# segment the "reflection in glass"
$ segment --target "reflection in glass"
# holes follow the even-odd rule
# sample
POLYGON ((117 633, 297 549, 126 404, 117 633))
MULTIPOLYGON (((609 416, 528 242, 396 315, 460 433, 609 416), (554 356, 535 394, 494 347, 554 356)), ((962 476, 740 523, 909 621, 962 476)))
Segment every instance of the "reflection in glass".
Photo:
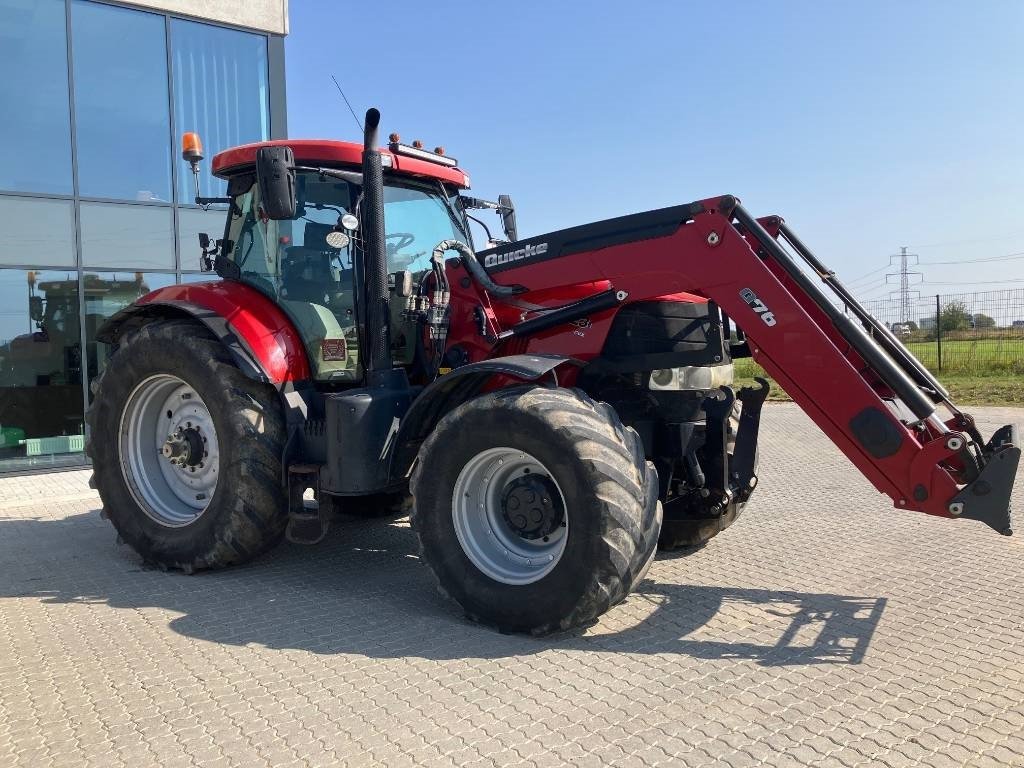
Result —
POLYGON ((0 196, 0 263, 23 265, 74 266, 75 260, 73 236, 73 209, 71 201, 36 198, 21 198, 0 196))
POLYGON ((96 341, 96 332, 105 320, 124 307, 153 290, 175 284, 174 274, 134 272, 87 272, 84 277, 86 337, 89 379, 91 383, 95 376, 105 368, 110 351, 109 346, 96 341))
POLYGON ((171 185, 168 89, 164 16, 79 0, 74 0, 72 7, 73 56, 78 168, 80 195, 133 200, 171 200, 171 185))
POLYGON ((210 272, 205 273, 183 273, 181 276, 181 284, 189 284, 216 281, 221 279, 216 273, 210 272))
POLYGON ((0 121, 0 189, 13 191, 66 194, 72 193, 70 134, 65 23, 65 5, 63 0, 0 0, 0 104, 5 105, 0 121))
POLYGON ((95 203, 81 203, 80 208, 82 262, 86 267, 98 267, 140 269, 174 269, 173 219, 171 209, 166 207, 95 203))
MULTIPOLYGON (((208 159, 225 149, 242 144, 266 140, 269 136, 267 42, 265 36, 176 19, 171 22, 171 40, 175 106, 175 136, 187 131, 197 131, 202 138, 208 159)), ((212 197, 226 195, 226 183, 209 175, 210 162, 203 162, 200 179, 201 195, 212 197)), ((194 184, 191 173, 180 173, 179 178, 178 202, 193 202, 194 184)))
POLYGON ((201 250, 198 239, 198 233, 205 233, 209 236, 211 243, 223 238, 227 219, 227 209, 213 209, 206 211, 199 209, 179 208, 179 246, 181 269, 186 270, 197 270, 201 268, 201 250))
POLYGON ((83 447, 82 366, 78 288, 77 274, 73 271, 33 271, 0 269, 0 470, 20 469, 58 464, 81 463, 83 447))

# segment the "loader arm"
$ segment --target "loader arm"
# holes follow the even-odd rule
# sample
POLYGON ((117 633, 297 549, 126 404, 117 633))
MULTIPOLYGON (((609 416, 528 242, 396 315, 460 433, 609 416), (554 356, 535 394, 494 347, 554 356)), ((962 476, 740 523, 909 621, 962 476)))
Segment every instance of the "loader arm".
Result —
POLYGON ((603 279, 632 302, 684 291, 707 297, 744 332, 752 355, 879 491, 889 496, 896 507, 939 516, 978 519, 1003 533, 1010 533, 1009 498, 1020 453, 1014 428, 1008 425, 984 443, 969 415, 959 411, 941 385, 883 325, 875 320, 777 217, 755 220, 734 197, 728 196, 607 222, 604 230, 566 230, 574 236, 536 238, 515 244, 520 250, 484 262, 497 281, 504 284, 521 283, 533 291, 603 279), (802 259, 821 283, 799 266, 802 259))

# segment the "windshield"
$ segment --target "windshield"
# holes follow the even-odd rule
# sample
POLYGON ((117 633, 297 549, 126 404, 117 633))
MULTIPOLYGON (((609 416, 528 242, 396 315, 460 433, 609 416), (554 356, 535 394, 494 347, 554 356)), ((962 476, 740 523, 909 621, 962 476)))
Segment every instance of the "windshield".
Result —
MULTIPOLYGON (((317 380, 361 382, 358 329, 358 304, 356 248, 359 232, 344 230, 340 219, 347 213, 357 214, 361 189, 348 181, 324 177, 315 172, 301 171, 296 176, 296 216, 289 220, 270 220, 264 215, 254 174, 231 179, 232 208, 228 231, 233 277, 258 288, 286 310, 302 336, 317 380)), ((437 182, 387 179, 384 191, 387 271, 407 270, 419 274, 429 269, 432 250, 442 240, 457 239, 470 244, 461 215, 455 207, 456 195, 437 182)), ((394 333, 396 364, 410 364, 414 345, 406 334, 394 333)), ((392 318, 401 318, 400 310, 392 318)))
POLYGON ((384 194, 388 272, 406 270, 416 273, 429 269, 432 251, 442 240, 457 239, 470 244, 455 205, 455 195, 449 197, 440 185, 427 185, 390 183, 385 185, 384 194))

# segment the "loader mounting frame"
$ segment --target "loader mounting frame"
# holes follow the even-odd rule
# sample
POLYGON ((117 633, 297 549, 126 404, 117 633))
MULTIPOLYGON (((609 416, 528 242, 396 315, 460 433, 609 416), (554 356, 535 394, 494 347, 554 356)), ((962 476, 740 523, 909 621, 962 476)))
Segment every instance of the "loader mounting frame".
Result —
POLYGON ((490 272, 501 274, 502 283, 526 283, 532 291, 591 281, 597 274, 635 301, 683 291, 702 295, 719 307, 727 323, 731 319, 745 335, 750 354, 818 425, 880 492, 889 496, 896 507, 939 516, 979 519, 1001 533, 1010 534, 1009 497, 1021 450, 1015 429, 1005 426, 986 444, 969 415, 960 411, 939 382, 885 326, 874 318, 776 215, 755 219, 730 195, 642 215, 658 224, 639 237, 609 238, 588 248, 581 243, 552 243, 541 261, 500 265, 490 272))

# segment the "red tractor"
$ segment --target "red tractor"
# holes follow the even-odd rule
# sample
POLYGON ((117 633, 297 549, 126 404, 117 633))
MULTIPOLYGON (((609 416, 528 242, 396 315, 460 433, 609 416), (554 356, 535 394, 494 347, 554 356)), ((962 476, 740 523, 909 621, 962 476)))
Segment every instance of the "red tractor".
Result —
MULTIPOLYGON (((507 631, 547 632, 589 622, 625 597, 644 576, 658 548, 700 545, 735 521, 757 484, 757 432, 767 384, 733 391, 732 359, 750 355, 765 368, 878 489, 902 509, 982 521, 1009 534, 1009 499, 1020 451, 1012 425, 985 441, 941 385, 886 328, 868 313, 777 216, 755 219, 730 195, 518 239, 509 198, 493 203, 466 196, 470 178, 444 153, 392 140, 387 150, 378 149, 378 112, 368 111, 363 145, 331 141, 275 141, 229 149, 213 158, 213 172, 228 182, 226 203, 226 230, 214 244, 201 235, 204 264, 223 280, 155 290, 111 318, 98 336, 113 349, 88 415, 88 449, 105 512, 123 538, 147 561, 188 572, 248 561, 286 537, 306 544, 322 539, 333 509, 358 514, 410 511, 412 526, 441 588, 473 618, 507 631), (497 209, 508 239, 476 252, 470 235, 469 210, 497 209), (303 502, 310 488, 319 504, 303 502)), ((185 135, 185 154, 195 172, 203 155, 196 136, 185 135)))

